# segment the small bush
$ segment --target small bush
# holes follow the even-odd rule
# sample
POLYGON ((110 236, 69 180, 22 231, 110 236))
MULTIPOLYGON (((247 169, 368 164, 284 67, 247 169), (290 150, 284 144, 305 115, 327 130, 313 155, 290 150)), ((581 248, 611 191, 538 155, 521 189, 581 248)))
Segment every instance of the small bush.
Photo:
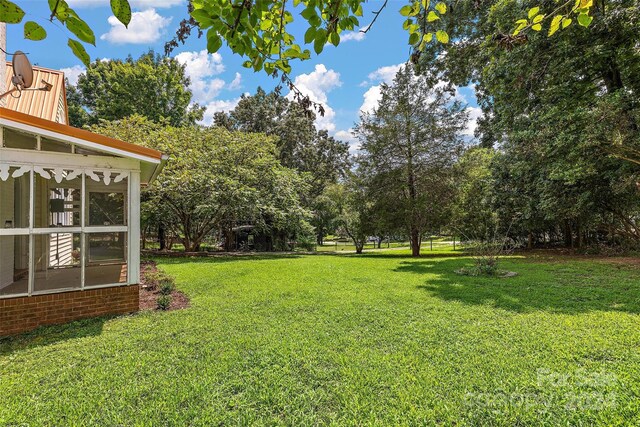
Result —
POLYGON ((168 310, 172 301, 172 300, 171 296, 167 295, 160 295, 157 300, 157 308, 160 310, 168 310))
POLYGON ((163 295, 169 295, 174 291, 175 287, 175 283, 173 278, 169 276, 165 275, 159 279, 159 292, 163 295))

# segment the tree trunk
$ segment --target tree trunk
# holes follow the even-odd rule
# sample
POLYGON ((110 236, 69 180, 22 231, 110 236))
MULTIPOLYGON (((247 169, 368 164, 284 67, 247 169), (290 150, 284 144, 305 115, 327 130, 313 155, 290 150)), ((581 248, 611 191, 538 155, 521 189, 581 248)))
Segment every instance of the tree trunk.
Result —
POLYGON ((418 231, 416 227, 411 230, 410 236, 411 242, 412 256, 415 257, 419 257, 420 255, 420 246, 421 244, 420 240, 420 236, 419 229, 418 231))
POLYGON ((225 239, 224 248, 226 252, 228 252, 232 251, 234 237, 231 228, 228 228, 224 231, 225 235, 225 239))
POLYGON ((158 232, 159 248, 161 251, 166 249, 166 235, 164 225, 161 221, 158 226, 158 232))

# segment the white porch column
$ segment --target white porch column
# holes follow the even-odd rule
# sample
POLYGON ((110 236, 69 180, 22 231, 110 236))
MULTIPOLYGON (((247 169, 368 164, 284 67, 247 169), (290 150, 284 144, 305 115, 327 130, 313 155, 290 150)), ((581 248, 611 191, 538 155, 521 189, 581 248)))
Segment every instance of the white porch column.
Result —
POLYGON ((130 175, 129 184, 129 260, 129 265, 128 269, 129 275, 129 284, 140 284, 140 171, 132 171, 130 175))

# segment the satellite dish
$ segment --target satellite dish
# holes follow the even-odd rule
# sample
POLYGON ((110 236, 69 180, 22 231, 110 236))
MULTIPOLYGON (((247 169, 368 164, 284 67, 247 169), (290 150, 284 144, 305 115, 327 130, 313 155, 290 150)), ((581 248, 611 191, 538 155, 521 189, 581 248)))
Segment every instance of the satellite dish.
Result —
POLYGON ((12 64, 13 68, 13 72, 12 83, 20 90, 30 88, 33 83, 33 69, 26 55, 21 51, 16 51, 13 56, 12 64))

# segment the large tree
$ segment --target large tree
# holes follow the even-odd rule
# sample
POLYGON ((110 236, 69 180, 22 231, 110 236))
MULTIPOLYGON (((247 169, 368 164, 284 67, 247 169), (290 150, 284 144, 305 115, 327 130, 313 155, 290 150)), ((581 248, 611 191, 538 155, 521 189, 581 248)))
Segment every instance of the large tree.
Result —
POLYGON ((260 86, 254 95, 243 95, 237 106, 228 113, 219 112, 214 115, 214 124, 232 130, 247 132, 259 132, 278 137, 277 144, 279 159, 284 166, 311 174, 312 178, 311 199, 321 194, 325 186, 333 183, 345 173, 349 165, 348 144, 331 137, 325 130, 317 131, 315 125, 315 114, 305 110, 298 104, 275 92, 266 93, 260 86))
POLYGON ((135 60, 130 56, 125 60, 94 61, 79 78, 76 87, 68 87, 70 119, 72 125, 77 126, 96 123, 100 120, 119 120, 135 114, 141 115, 157 123, 163 122, 175 126, 190 125, 203 118, 204 108, 191 103, 192 93, 189 87, 190 82, 185 73, 185 67, 174 59, 162 57, 150 50, 135 60))
POLYGON ((598 3, 592 10, 596 18, 588 33, 574 26, 549 38, 544 35, 529 35, 527 42, 505 45, 509 40, 498 41, 491 35, 505 32, 524 7, 518 2, 492 2, 489 14, 470 0, 460 2, 458 20, 446 19, 449 33, 457 40, 446 47, 431 47, 422 58, 422 69, 433 70, 462 86, 474 81, 484 117, 478 128, 483 145, 498 147, 500 153, 494 164, 496 211, 506 226, 515 216, 519 218, 511 229, 513 234, 532 243, 561 235, 568 245, 581 246, 586 239, 594 241, 606 236, 618 235, 637 239, 640 204, 636 184, 639 180, 640 146, 640 78, 640 53, 636 47, 640 41, 640 8, 635 0, 598 3))
POLYGON ((145 190, 145 199, 157 209, 161 206, 160 213, 166 226, 181 239, 187 251, 197 251, 204 238, 217 231, 225 233, 238 224, 251 224, 263 231, 289 237, 307 229, 308 211, 300 204, 300 194, 306 190, 306 182, 296 171, 283 167, 277 159, 274 139, 263 134, 232 132, 225 129, 194 126, 177 128, 153 123, 139 116, 112 122, 104 122, 93 130, 103 134, 158 149, 170 157, 164 170, 151 187, 145 190))
POLYGON ((259 87, 254 95, 243 95, 237 106, 228 113, 218 112, 214 117, 214 125, 229 129, 246 132, 260 132, 277 137, 278 156, 282 164, 308 176, 310 185, 303 199, 304 204, 314 213, 313 223, 316 227, 317 241, 321 243, 326 233, 331 227, 332 219, 335 215, 332 204, 323 194, 327 186, 331 186, 344 177, 350 166, 348 144, 331 137, 326 130, 316 130, 314 113, 305 110, 299 104, 288 99, 276 92, 267 93, 259 87))
POLYGON ((391 85, 383 85, 381 89, 381 99, 377 108, 371 113, 363 113, 355 131, 361 143, 361 154, 358 159, 363 172, 367 177, 371 197, 376 201, 376 209, 380 214, 390 218, 389 223, 397 223, 410 237, 413 256, 419 256, 423 233, 436 230, 445 223, 453 194, 452 167, 463 146, 460 134, 467 122, 467 112, 459 101, 455 100, 452 89, 430 78, 415 75, 412 66, 406 65, 400 69, 391 85))

